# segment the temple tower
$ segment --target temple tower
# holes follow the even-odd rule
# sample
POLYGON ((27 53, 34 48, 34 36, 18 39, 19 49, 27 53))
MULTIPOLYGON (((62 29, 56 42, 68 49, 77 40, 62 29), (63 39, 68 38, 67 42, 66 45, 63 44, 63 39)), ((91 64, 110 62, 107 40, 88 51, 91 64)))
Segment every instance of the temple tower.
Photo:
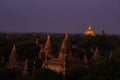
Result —
POLYGON ((66 56, 66 58, 68 59, 66 60, 71 59, 73 58, 72 53, 70 42, 69 36, 67 32, 65 35, 65 39, 64 37, 61 48, 59 54, 59 59, 65 59, 66 56))
POLYGON ((95 36, 95 34, 91 26, 89 24, 88 28, 84 33, 84 35, 89 36, 95 36))
POLYGON ((52 47, 50 35, 49 36, 48 34, 47 39, 44 49, 44 53, 48 55, 51 55, 52 53, 52 47))
POLYGON ((28 64, 28 60, 26 58, 24 66, 22 73, 22 75, 27 75, 29 70, 28 67, 27 62, 28 64))
POLYGON ((98 48, 97 46, 93 54, 93 58, 94 60, 98 58, 99 56, 100 58, 100 53, 98 49, 98 48))
POLYGON ((13 47, 8 60, 6 66, 8 69, 11 69, 19 67, 19 63, 17 59, 16 48, 14 44, 13 47))
POLYGON ((51 39, 49 34, 47 37, 47 39, 44 49, 43 48, 44 58, 45 58, 43 63, 42 67, 46 67, 47 69, 48 64, 48 60, 53 57, 52 52, 53 51, 52 48, 51 39))

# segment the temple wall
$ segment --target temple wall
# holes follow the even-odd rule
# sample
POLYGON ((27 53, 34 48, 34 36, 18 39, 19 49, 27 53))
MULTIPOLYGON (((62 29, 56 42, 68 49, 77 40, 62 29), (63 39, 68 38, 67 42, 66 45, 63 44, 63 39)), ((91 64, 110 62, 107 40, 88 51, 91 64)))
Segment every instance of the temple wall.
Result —
POLYGON ((50 69, 59 73, 59 72, 63 72, 63 68, 62 65, 53 65, 49 64, 48 67, 50 69))

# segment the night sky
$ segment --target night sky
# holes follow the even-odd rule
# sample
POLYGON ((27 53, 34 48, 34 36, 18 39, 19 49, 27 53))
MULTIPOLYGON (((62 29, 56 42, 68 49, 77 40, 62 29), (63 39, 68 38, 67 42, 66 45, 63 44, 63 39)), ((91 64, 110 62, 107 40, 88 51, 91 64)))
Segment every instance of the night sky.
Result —
POLYGON ((5 31, 12 32, 55 32, 60 33, 60 32, 79 33, 83 33, 90 24, 96 33, 99 33, 104 29, 106 33, 111 34, 120 34, 120 0, 0 0, 0 31, 5 32, 5 31))

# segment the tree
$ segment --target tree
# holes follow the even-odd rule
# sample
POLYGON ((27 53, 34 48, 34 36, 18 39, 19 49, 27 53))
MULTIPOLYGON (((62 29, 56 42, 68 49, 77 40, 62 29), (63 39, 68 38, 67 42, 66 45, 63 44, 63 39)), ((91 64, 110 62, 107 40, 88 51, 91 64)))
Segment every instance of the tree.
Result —
POLYGON ((87 77, 87 80, 119 80, 120 78, 119 74, 120 76, 120 48, 116 49, 114 52, 113 50, 113 55, 111 59, 104 57, 103 57, 96 61, 98 62, 94 63, 96 64, 91 67, 88 75, 84 76, 82 80, 85 80, 87 77))
POLYGON ((40 69, 33 75, 31 80, 63 80, 61 75, 56 72, 53 71, 49 69, 41 69, 43 68, 40 69))

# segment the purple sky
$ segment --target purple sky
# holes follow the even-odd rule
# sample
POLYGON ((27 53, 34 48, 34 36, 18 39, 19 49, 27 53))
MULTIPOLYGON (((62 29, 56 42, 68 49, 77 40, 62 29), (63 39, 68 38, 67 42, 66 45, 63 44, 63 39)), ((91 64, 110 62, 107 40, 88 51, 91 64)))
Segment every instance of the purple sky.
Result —
POLYGON ((107 32, 105 33, 114 34, 120 34, 120 0, 0 0, 0 31, 22 32, 62 32, 79 33, 83 33, 89 25, 91 25, 96 33, 98 33, 102 31, 103 29, 107 32))

